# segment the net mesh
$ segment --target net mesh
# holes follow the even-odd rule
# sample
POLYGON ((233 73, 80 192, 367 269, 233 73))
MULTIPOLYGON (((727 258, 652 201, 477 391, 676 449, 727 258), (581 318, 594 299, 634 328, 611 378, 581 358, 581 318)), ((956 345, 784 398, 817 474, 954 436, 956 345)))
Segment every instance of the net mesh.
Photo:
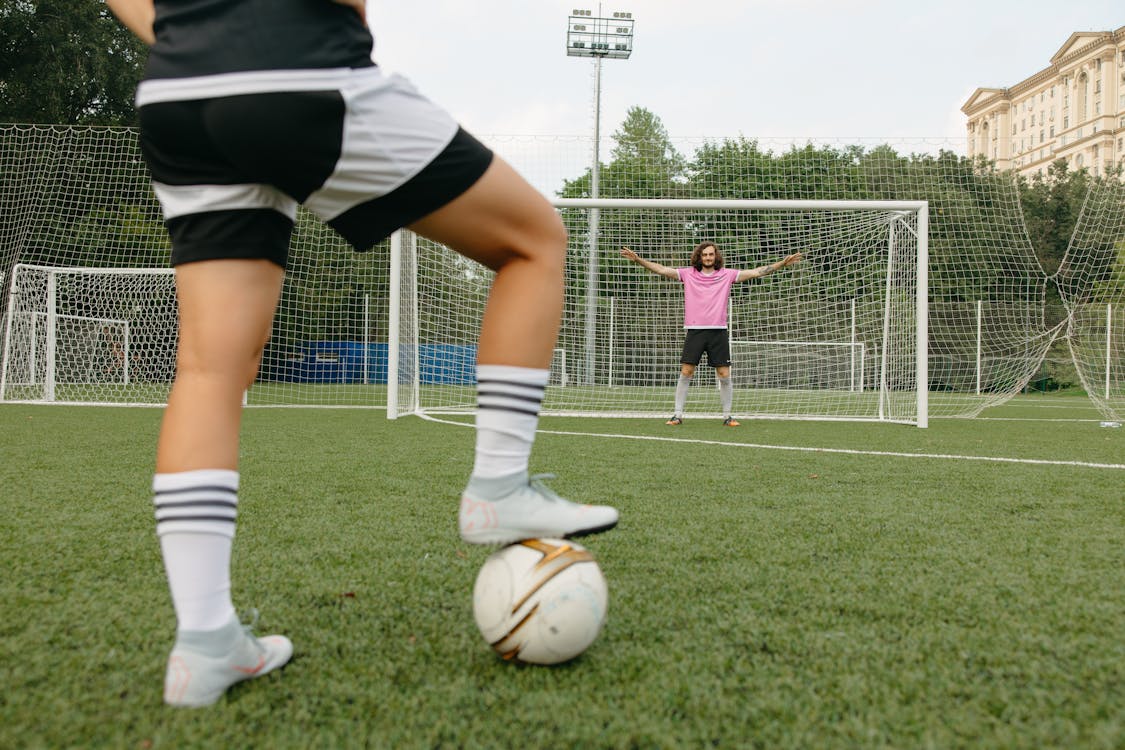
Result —
MULTIPOLYGON (((1121 420, 1125 395, 1125 281, 1125 197, 1118 177, 1090 178, 1069 246, 1056 272, 1046 272, 1037 259, 1021 205, 1019 180, 953 153, 963 144, 929 139, 802 143, 739 139, 672 139, 657 149, 622 140, 601 172, 602 197, 929 201, 929 386, 932 415, 973 415, 1050 373, 1069 367, 1106 419, 1121 420)), ((567 325, 555 355, 554 389, 600 378, 607 402, 642 371, 670 370, 647 386, 662 392, 649 401, 669 403, 680 343, 678 288, 619 264, 614 243, 628 244, 666 265, 681 265, 692 240, 708 235, 726 249, 730 268, 762 263, 817 237, 828 237, 803 268, 737 288, 732 303, 737 410, 757 413, 756 391, 786 391, 795 404, 800 377, 818 380, 818 390, 836 392, 856 381, 870 395, 882 355, 861 334, 875 314, 843 293, 864 266, 860 256, 871 243, 860 228, 838 222, 826 235, 816 216, 784 217, 731 216, 711 226, 687 227, 669 219, 621 217, 603 211, 598 245, 604 249, 595 290, 569 286, 588 283, 586 213, 567 216, 574 256, 568 269, 567 325), (594 356, 585 352, 590 304, 597 308, 594 356), (810 373, 798 377, 785 363, 796 358, 809 363, 810 373), (770 304, 804 308, 806 319, 770 304), (823 332, 829 321, 839 330, 830 337, 823 332), (849 338, 855 317, 856 344, 849 338)), ((45 311, 12 307, 15 266, 165 269, 169 244, 132 129, 11 125, 0 127, 0 309, 4 317, 3 368, 32 387, 4 394, 4 399, 44 398, 31 367, 44 367, 45 311)), ((248 395, 250 405, 383 406, 390 355, 389 242, 366 254, 354 254, 334 232, 300 211, 283 298, 259 379, 248 395)), ((484 139, 546 193, 579 198, 588 195, 591 142, 581 137, 505 136, 484 139)), ((450 315, 449 369, 461 371, 473 345, 467 313, 450 302, 484 298, 489 275, 468 263, 443 266, 451 275, 440 283, 426 278, 427 255, 445 251, 418 242, 418 305, 434 318, 450 315)), ((133 336, 147 325, 131 311, 55 313, 53 344, 93 352, 93 330, 133 336)), ((99 387, 80 397, 94 403, 149 403, 161 392, 99 387)), ((400 346, 395 383, 409 391, 413 373, 433 352, 400 346)), ((102 370, 95 355, 58 352, 55 374, 102 370)), ((697 378, 688 408, 708 414, 718 401, 703 378, 697 378)), ((167 367, 153 365, 144 376, 167 387, 167 367)), ((161 305, 168 292, 151 286, 149 307, 161 305)), ((110 295, 120 280, 94 275, 89 283, 104 284, 110 295)), ((174 320, 164 319, 165 341, 175 341, 174 320)))
MULTIPOLYGON (((685 266, 693 246, 702 236, 732 242, 723 249, 727 268, 753 269, 800 251, 805 262, 775 274, 734 286, 728 313, 735 390, 733 412, 748 416, 916 420, 916 367, 917 215, 899 210, 818 210, 773 210, 634 208, 599 208, 598 237, 591 263, 590 209, 562 208, 570 239, 563 320, 543 413, 614 416, 648 416, 671 413, 671 392, 678 379, 684 335, 683 286, 676 281, 657 276, 620 257, 617 249, 626 244, 645 258, 672 267, 685 266)), ((424 411, 467 412, 475 408, 473 363, 479 323, 493 274, 443 247, 421 240, 417 244, 418 305, 410 335, 423 353, 413 407, 424 411)), ((690 416, 721 416, 715 378, 705 367, 693 381, 685 411, 690 416)))

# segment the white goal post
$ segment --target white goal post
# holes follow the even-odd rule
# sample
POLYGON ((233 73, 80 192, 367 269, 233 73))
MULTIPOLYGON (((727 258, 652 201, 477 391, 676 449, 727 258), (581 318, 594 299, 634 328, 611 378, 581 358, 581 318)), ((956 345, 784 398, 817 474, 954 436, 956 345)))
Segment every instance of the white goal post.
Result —
POLYGON ((0 402, 155 405, 164 404, 173 377, 177 338, 175 290, 172 269, 130 268, 85 268, 16 264, 12 269, 7 306, 2 318, 3 358, 0 362, 0 402))
MULTIPOLYGON (((764 278, 735 286, 730 303, 734 412, 738 417, 888 421, 928 426, 928 203, 924 201, 875 201, 611 199, 555 199, 570 236, 563 324, 552 366, 565 362, 565 376, 553 375, 544 403, 543 414, 586 416, 651 417, 670 416, 683 339, 683 293, 681 284, 652 274, 618 256, 620 246, 629 246, 647 258, 671 267, 687 266, 692 248, 703 239, 718 242, 728 268, 754 268, 800 251, 805 261, 764 278)), ((492 273, 444 247, 402 231, 392 241, 390 299, 388 418, 414 413, 471 413, 475 408, 473 356, 492 273)), ((711 368, 700 367, 689 392, 686 417, 721 417, 711 368)))

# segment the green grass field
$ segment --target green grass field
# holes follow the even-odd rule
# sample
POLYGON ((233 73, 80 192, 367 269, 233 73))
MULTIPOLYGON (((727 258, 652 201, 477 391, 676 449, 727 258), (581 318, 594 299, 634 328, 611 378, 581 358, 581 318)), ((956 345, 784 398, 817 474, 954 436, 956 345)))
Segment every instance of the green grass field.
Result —
POLYGON ((3 573, 0 579, 0 747, 198 747, 979 748, 1123 748, 1125 738, 1125 429, 1104 429, 1083 397, 1025 396, 973 420, 933 420, 930 428, 830 422, 747 421, 736 431, 699 419, 672 430, 657 420, 545 418, 531 469, 559 473, 553 486, 566 496, 618 505, 624 515, 616 531, 587 540, 610 584, 610 618, 599 640, 577 661, 555 668, 518 667, 499 661, 477 633, 471 615, 470 586, 489 550, 460 544, 455 531, 458 493, 471 465, 473 431, 460 424, 406 418, 391 422, 373 410, 250 410, 245 419, 239 527, 234 560, 235 606, 261 610, 260 632, 285 632, 297 648, 285 670, 233 688, 217 707, 186 712, 161 706, 161 682, 175 624, 156 544, 149 491, 158 409, 0 406, 3 573))

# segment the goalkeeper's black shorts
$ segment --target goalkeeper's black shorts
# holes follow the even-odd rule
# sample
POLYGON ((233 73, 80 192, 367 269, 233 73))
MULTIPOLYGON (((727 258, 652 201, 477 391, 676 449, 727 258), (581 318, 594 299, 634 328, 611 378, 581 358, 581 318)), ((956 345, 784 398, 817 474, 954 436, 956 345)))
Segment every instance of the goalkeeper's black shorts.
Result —
POLYGON ((681 361, 682 364, 698 365, 703 355, 706 351, 708 364, 713 367, 730 367, 731 361, 728 328, 693 328, 687 330, 681 361))

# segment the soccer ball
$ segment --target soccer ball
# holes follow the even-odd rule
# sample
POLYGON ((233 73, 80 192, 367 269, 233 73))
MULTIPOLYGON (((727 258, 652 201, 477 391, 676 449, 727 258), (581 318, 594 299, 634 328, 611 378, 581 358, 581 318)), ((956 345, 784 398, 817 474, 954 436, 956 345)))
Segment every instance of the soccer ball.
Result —
POLYGON ((505 660, 534 664, 556 664, 572 659, 585 651, 595 640, 605 620, 607 605, 607 586, 600 568, 589 551, 574 542, 557 539, 533 539, 507 546, 488 557, 477 577, 473 593, 473 608, 476 622, 486 641, 505 660))

